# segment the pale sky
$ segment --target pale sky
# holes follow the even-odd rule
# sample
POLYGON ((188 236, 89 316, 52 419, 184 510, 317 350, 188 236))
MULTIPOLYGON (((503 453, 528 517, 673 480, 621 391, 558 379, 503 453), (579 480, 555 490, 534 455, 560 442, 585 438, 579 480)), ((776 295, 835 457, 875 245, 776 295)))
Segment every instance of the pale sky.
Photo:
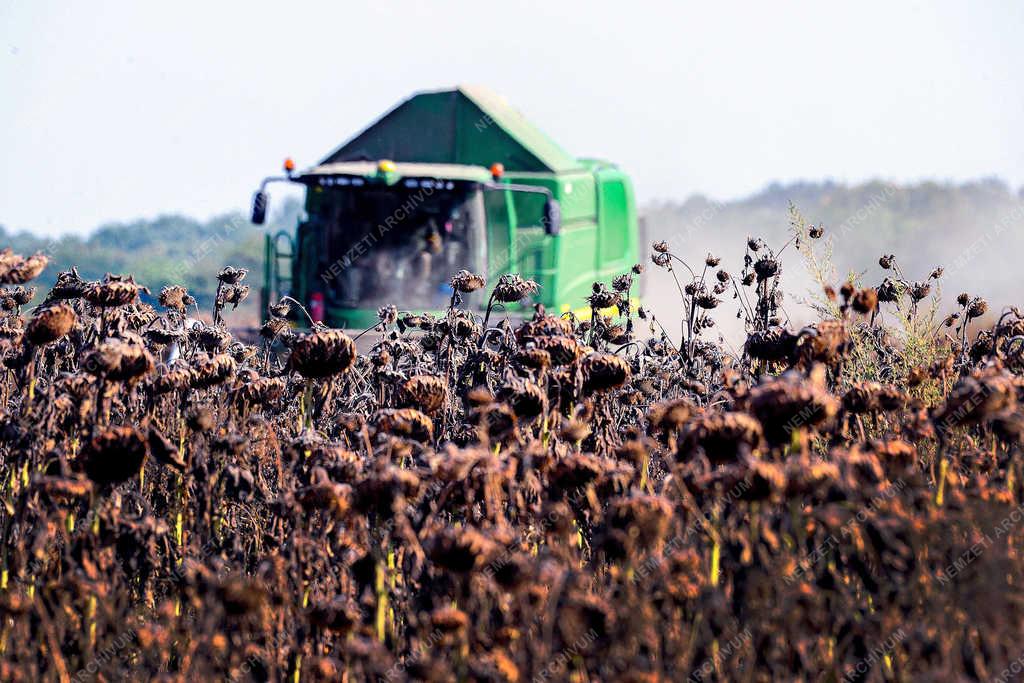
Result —
POLYGON ((607 157, 631 172, 641 201, 682 198, 699 191, 721 200, 751 194, 772 180, 962 180, 998 175, 1016 188, 1024 182, 1024 5, 1018 2, 600 2, 248 2, 141 2, 0 0, 0 225, 52 233, 87 231, 100 223, 179 211, 201 218, 246 205, 259 178, 276 172, 288 154, 302 167, 313 163, 411 92, 466 83, 485 84, 499 92, 574 155, 607 157))

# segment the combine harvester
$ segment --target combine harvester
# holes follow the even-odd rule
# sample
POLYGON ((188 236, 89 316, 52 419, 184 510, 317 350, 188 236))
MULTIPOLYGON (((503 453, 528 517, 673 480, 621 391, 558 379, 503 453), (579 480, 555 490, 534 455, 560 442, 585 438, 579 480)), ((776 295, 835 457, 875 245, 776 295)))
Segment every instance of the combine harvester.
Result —
MULTIPOLYGON (((306 186, 305 215, 293 236, 285 232, 267 236, 262 311, 286 294, 306 305, 313 319, 335 328, 366 329, 377 323, 377 308, 391 303, 408 312, 443 311, 451 298, 450 276, 462 268, 486 276, 489 289, 503 273, 517 273, 541 284, 533 299, 552 311, 591 315, 584 301, 596 279, 606 282, 638 261, 638 223, 633 191, 628 175, 609 162, 572 157, 501 99, 485 89, 464 86, 451 90, 418 93, 397 106, 313 167, 297 173, 291 159, 285 161, 285 176, 265 178, 254 197, 252 222, 263 224, 268 207, 267 184, 280 180, 306 186)), ((470 295, 464 305, 480 311, 486 304, 486 290, 470 295)))

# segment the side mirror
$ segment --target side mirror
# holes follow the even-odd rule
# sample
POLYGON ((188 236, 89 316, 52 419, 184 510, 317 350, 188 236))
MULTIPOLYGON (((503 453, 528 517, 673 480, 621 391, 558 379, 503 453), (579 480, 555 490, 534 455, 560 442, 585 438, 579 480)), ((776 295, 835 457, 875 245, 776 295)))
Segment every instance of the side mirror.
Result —
POLYGON ((559 234, 561 229, 561 213, 560 206, 557 200, 550 198, 545 201, 543 220, 546 234, 554 236, 559 234))
POLYGON ((254 224, 261 225, 265 223, 268 198, 267 194, 262 191, 258 191, 254 194, 252 206, 251 221, 254 224))

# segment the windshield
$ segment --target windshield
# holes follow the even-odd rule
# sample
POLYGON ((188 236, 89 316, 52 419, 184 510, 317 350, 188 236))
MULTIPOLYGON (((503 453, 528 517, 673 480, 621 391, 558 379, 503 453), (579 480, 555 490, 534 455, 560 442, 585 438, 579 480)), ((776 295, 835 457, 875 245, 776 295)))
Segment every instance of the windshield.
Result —
POLYGON ((407 180, 394 186, 365 184, 360 186, 328 187, 311 190, 317 195, 310 222, 320 228, 319 283, 329 304, 344 307, 373 308, 393 303, 403 310, 444 308, 451 298, 450 277, 460 269, 478 270, 483 251, 483 205, 480 188, 468 183, 407 180))

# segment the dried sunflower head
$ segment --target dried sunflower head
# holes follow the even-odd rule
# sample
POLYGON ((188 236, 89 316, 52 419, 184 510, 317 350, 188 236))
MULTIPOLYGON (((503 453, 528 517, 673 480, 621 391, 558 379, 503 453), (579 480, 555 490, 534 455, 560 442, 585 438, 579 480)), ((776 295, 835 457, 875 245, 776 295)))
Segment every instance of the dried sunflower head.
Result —
POLYGON ((422 483, 417 474, 407 469, 391 466, 376 468, 355 484, 356 497, 353 501, 357 509, 365 513, 371 512, 388 519, 403 506, 416 501, 422 492, 422 483))
POLYGON ((535 383, 528 380, 515 379, 508 382, 500 387, 497 393, 497 398, 507 403, 511 407, 517 418, 529 420, 538 416, 544 411, 546 404, 546 396, 543 390, 535 383))
POLYGON ((550 353, 542 349, 532 347, 518 350, 513 357, 513 361, 521 367, 536 371, 545 370, 551 366, 552 362, 552 357, 550 353))
POLYGON ((770 361, 784 361, 792 358, 796 350, 797 336, 782 327, 772 327, 765 330, 757 330, 749 334, 744 347, 746 352, 751 358, 770 361))
POLYGON ((459 271, 452 278, 450 282, 453 289, 457 292, 465 294, 473 292, 483 288, 486 284, 485 278, 479 275, 470 272, 464 269, 459 271))
POLYGON ((242 281, 246 276, 249 270, 245 268, 236 268, 229 266, 227 266, 218 273, 217 277, 220 282, 226 285, 235 285, 242 281))
POLYGON ((124 278, 110 274, 101 282, 88 283, 84 291, 84 297, 91 305, 102 308, 109 308, 128 305, 136 301, 139 291, 149 291, 135 283, 132 277, 124 278))
POLYGON ((694 405, 689 399, 676 399, 669 401, 655 404, 649 409, 647 418, 652 429, 665 433, 675 433, 694 415, 694 405))
POLYGON ((602 336, 605 340, 614 345, 623 344, 629 341, 629 335, 626 330, 622 325, 617 324, 604 327, 603 330, 602 336))
POLYGON ((108 339, 86 355, 83 366, 86 371, 108 380, 130 382, 134 382, 154 369, 154 362, 152 357, 146 349, 141 344, 123 341, 119 339, 108 339))
POLYGON ((223 304, 231 304, 234 310, 248 297, 250 290, 249 285, 226 285, 222 287, 220 295, 220 302, 223 304))
POLYGON ((228 347, 232 340, 232 336, 225 328, 215 325, 205 325, 197 322, 189 331, 189 337, 196 343, 198 347, 210 353, 217 353, 223 351, 228 347))
POLYGON ((343 518, 352 507, 353 491, 351 485, 333 482, 329 480, 324 480, 313 483, 302 490, 298 496, 298 503, 308 512, 319 510, 326 512, 336 518, 343 518))
POLYGON ((608 353, 595 352, 585 357, 582 361, 581 368, 584 379, 584 390, 588 392, 602 392, 620 387, 629 379, 631 372, 629 365, 622 357, 608 353))
POLYGON ((537 337, 532 340, 533 347, 545 351, 549 354, 552 365, 557 366, 569 365, 579 359, 584 353, 583 347, 574 337, 558 335, 557 336, 537 337))
POLYGON ((36 291, 36 287, 30 287, 18 286, 7 291, 7 293, 13 300, 17 306, 22 306, 27 304, 34 298, 36 291))
POLYGON ((291 313, 292 306, 289 300, 280 300, 275 303, 268 304, 267 312, 271 318, 285 318, 291 313))
POLYGON ((479 327, 470 312, 462 309, 456 309, 436 325, 435 329, 441 333, 449 332, 454 336, 460 339, 466 339, 479 332, 479 327))
POLYGON ((893 463, 901 469, 910 468, 917 460, 917 450, 915 446, 900 439, 872 439, 866 443, 854 446, 854 450, 873 453, 878 459, 886 470, 891 469, 888 464, 893 463))
POLYGON ((780 269, 779 262, 770 256, 766 255, 757 260, 753 266, 758 282, 762 282, 778 274, 780 269))
POLYGON ((931 291, 931 283, 927 282, 915 282, 910 289, 910 295, 913 301, 918 302, 927 297, 931 291))
POLYGON ((469 414, 468 421, 475 427, 478 438, 491 443, 505 443, 513 441, 516 437, 518 421, 517 415, 507 403, 491 403, 478 407, 469 414))
POLYGON ((147 442, 149 451, 154 457, 159 462, 181 472, 185 470, 187 465, 181 456, 176 446, 155 426, 150 426, 147 435, 147 442))
POLYGON ((707 310, 712 310, 722 303, 722 300, 712 294, 705 292, 703 292, 694 297, 694 302, 699 308, 707 310))
POLYGON ((882 385, 876 382, 860 381, 851 386, 843 396, 842 400, 843 408, 848 412, 854 414, 866 414, 878 411, 880 407, 880 395, 882 391, 882 385))
POLYGON ((885 303, 892 303, 897 301, 899 297, 901 289, 899 285, 887 276, 876 290, 878 301, 885 303))
POLYGON ((564 421, 559 432, 559 437, 564 441, 571 443, 578 443, 584 440, 590 435, 592 430, 587 423, 577 419, 573 418, 564 421))
POLYGON ((271 340, 276 338, 286 331, 291 331, 288 322, 283 318, 271 318, 260 327, 260 336, 265 339, 271 340))
POLYGON ((145 331, 144 335, 146 340, 153 346, 159 347, 174 343, 178 343, 182 342, 187 338, 187 334, 181 330, 172 330, 160 328, 152 328, 145 331))
POLYGON ((64 271, 58 274, 56 281, 53 287, 47 295, 47 300, 75 299, 80 298, 84 295, 85 290, 89 283, 82 279, 79 275, 76 268, 72 267, 70 271, 64 271))
POLYGON ((322 330, 300 336, 292 345, 289 367, 308 379, 327 377, 347 371, 354 362, 356 355, 355 343, 340 330, 322 330))
POLYGON ((141 330, 155 321, 158 317, 156 310, 150 305, 143 302, 139 302, 128 306, 124 311, 124 318, 132 330, 141 330))
POLYGON ((1017 402, 1017 395, 1012 375, 995 367, 991 367, 961 377, 953 387, 943 404, 933 412, 932 420, 939 432, 944 433, 954 427, 962 427, 980 423, 986 419, 1006 410, 1014 408, 1017 402))
POLYGON ((745 457, 736 462, 728 464, 700 480, 697 486, 698 490, 713 490, 718 486, 733 493, 738 499, 752 502, 763 501, 780 502, 787 489, 786 473, 782 465, 757 458, 745 457))
POLYGON ((148 453, 147 439, 136 428, 125 426, 116 426, 100 432, 83 449, 80 458, 85 474, 96 484, 100 486, 116 485, 129 480, 138 474, 148 453))
POLYGON ((515 303, 537 292, 539 288, 538 284, 532 280, 523 279, 519 274, 505 274, 500 277, 493 293, 494 300, 503 303, 515 303))
POLYGON ((236 387, 233 393, 233 399, 237 404, 254 405, 271 404, 283 397, 286 389, 286 384, 283 378, 274 378, 258 377, 236 387))
POLYGON ((816 324, 804 328, 797 337, 795 354, 807 367, 816 361, 830 366, 834 366, 849 352, 851 345, 850 337, 843 322, 839 320, 823 320, 816 324))
POLYGON ((234 342, 228 347, 227 352, 238 364, 244 364, 255 358, 259 352, 258 347, 238 342, 234 342))
POLYGON ((194 372, 191 368, 184 365, 180 365, 170 369, 164 368, 162 372, 153 377, 148 386, 151 393, 157 395, 168 393, 172 391, 185 391, 191 387, 194 377, 194 372))
POLYGON ((389 305, 378 308, 377 315, 378 321, 383 325, 387 327, 396 323, 398 316, 398 311, 396 306, 392 305, 389 305))
MULTIPOLYGON (((489 536, 470 526, 456 529, 447 527, 433 534, 427 541, 428 554, 432 562, 448 571, 463 574, 484 568, 498 551, 498 546, 489 536)), ((459 616, 453 613, 446 613, 461 625, 464 615, 459 616)))
POLYGON ((357 604, 347 597, 338 597, 328 601, 316 602, 311 604, 307 612, 307 617, 311 624, 315 627, 336 633, 343 637, 348 635, 360 622, 361 613, 357 604))
POLYGON ((573 336, 573 327, 571 322, 565 318, 546 315, 537 315, 532 319, 523 323, 516 331, 516 338, 522 343, 541 337, 556 336, 573 336))
POLYGON ((621 306, 622 300, 621 294, 617 292, 608 290, 602 283, 594 282, 592 294, 586 299, 594 309, 602 309, 621 306))
POLYGON ((435 317, 428 315, 420 315, 408 313, 399 316, 398 323, 399 330, 404 331, 411 328, 427 331, 432 330, 436 323, 435 317))
POLYGON ((983 298, 976 298, 971 301, 967 307, 966 314, 968 319, 978 318, 984 315, 988 310, 988 304, 983 298))
POLYGON ((378 433, 387 433, 412 439, 416 441, 425 442, 430 441, 433 437, 433 422, 427 415, 417 409, 409 408, 401 409, 382 409, 377 411, 372 419, 378 433))
POLYGON ((49 261, 49 257, 41 252, 25 257, 14 254, 9 249, 5 249, 0 256, 0 284, 8 284, 17 285, 24 284, 37 277, 45 268, 49 261))
POLYGON ((192 387, 197 388, 208 388, 223 383, 233 376, 237 368, 237 362, 229 354, 220 354, 212 355, 203 353, 197 355, 193 361, 192 372, 192 387))
POLYGON ((402 399, 405 407, 416 408, 429 415, 436 415, 446 405, 448 393, 446 383, 439 377, 431 375, 420 374, 409 378, 402 387, 402 399))
POLYGON ((25 338, 31 343, 37 346, 42 346, 55 341, 69 333, 76 323, 77 317, 72 307, 65 302, 48 304, 37 309, 34 316, 29 320, 25 330, 25 338))
POLYGON ((634 494, 629 496, 618 497, 610 501, 606 522, 609 527, 623 531, 630 539, 635 549, 645 552, 656 550, 667 535, 668 527, 673 514, 673 507, 663 496, 634 494))
POLYGON ((676 456, 680 460, 687 460, 701 449, 712 464, 721 464, 735 462, 744 455, 757 452, 763 443, 764 435, 760 422, 744 412, 713 412, 700 415, 686 423, 680 437, 676 456))
POLYGON ((612 288, 617 292, 626 292, 632 287, 633 279, 629 273, 617 275, 612 281, 612 288))
POLYGON ((765 435, 771 443, 778 445, 787 443, 795 430, 815 427, 833 418, 838 411, 839 402, 821 386, 794 371, 788 371, 781 376, 770 380, 753 388, 750 393, 750 410, 765 428, 765 435))
POLYGON ((850 303, 853 309, 859 313, 864 314, 869 314, 873 312, 877 309, 879 299, 877 291, 872 288, 863 288, 855 292, 850 303))
POLYGON ((214 427, 215 423, 213 413, 207 408, 202 406, 198 406, 191 409, 186 416, 186 423, 191 430, 197 432, 210 432, 214 427))
POLYGON ((169 285, 162 288, 158 298, 160 305, 164 307, 181 313, 185 312, 187 306, 195 305, 195 299, 188 294, 185 287, 178 285, 169 285))

